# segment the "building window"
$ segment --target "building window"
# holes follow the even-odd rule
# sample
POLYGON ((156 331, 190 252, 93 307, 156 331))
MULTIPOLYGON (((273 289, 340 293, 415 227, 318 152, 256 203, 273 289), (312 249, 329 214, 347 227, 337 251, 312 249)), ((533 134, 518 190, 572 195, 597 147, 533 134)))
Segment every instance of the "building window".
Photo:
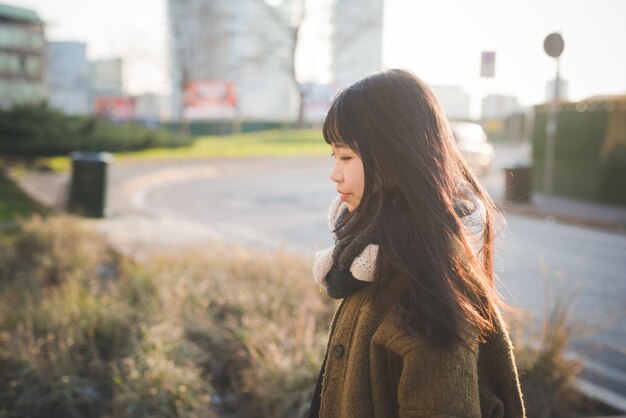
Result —
POLYGON ((0 73, 11 73, 16 74, 20 73, 20 60, 18 55, 10 53, 0 52, 0 73))
POLYGON ((40 86, 35 83, 24 81, 14 81, 0 80, 0 98, 7 100, 10 102, 17 103, 40 100, 42 97, 42 92, 40 86))
POLYGON ((7 98, 9 97, 10 93, 10 87, 11 83, 8 81, 0 79, 0 97, 7 98))
POLYGON ((29 34, 29 46, 33 49, 38 50, 44 47, 44 40, 43 33, 39 31, 31 31, 29 34))
POLYGON ((40 73, 40 59, 37 57, 31 56, 25 58, 23 64, 23 69, 26 75, 31 76, 38 76, 40 73))
POLYGON ((27 49, 38 50, 42 48, 44 44, 43 34, 40 30, 12 25, 0 25, 0 47, 20 49, 27 49))
POLYGON ((0 47, 3 47, 11 45, 11 28, 6 26, 1 26, 0 24, 0 47))

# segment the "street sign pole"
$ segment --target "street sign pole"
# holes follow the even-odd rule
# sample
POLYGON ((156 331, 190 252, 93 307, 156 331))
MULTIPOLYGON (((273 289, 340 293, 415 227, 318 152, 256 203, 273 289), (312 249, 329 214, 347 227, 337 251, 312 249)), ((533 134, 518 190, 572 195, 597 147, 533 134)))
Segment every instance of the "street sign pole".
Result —
POLYGON ((553 191, 554 175, 555 152, 557 124, 557 120, 560 80, 560 60, 559 58, 563 51, 564 47, 564 41, 560 34, 556 33, 552 33, 545 38, 544 45, 544 49, 548 55, 556 59, 556 73, 553 99, 548 107, 546 128, 545 151, 544 162, 543 189, 546 199, 551 199, 553 191))
POLYGON ((557 68, 555 80, 554 97, 550 104, 547 116, 545 153, 544 170, 544 192, 548 200, 552 195, 553 189, 554 175, 555 150, 557 123, 557 121, 560 75, 560 60, 557 56, 556 60, 557 68))

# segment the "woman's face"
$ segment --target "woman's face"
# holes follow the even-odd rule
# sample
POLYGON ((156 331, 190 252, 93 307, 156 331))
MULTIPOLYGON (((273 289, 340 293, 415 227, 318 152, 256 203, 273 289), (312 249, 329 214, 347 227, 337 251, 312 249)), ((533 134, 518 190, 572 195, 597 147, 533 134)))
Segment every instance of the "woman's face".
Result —
POLYGON ((344 145, 336 144, 332 145, 333 156, 335 160, 333 168, 330 174, 330 178, 336 185, 337 191, 341 200, 346 202, 350 213, 358 206, 361 201, 364 190, 364 170, 361 158, 350 148, 344 145))

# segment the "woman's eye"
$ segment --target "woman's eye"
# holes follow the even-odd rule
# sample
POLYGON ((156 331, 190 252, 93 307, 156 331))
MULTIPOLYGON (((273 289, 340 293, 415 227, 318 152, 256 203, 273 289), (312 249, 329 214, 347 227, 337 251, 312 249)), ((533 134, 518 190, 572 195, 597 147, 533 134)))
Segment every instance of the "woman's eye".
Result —
POLYGON ((352 159, 354 157, 352 156, 346 156, 348 155, 341 156, 343 155, 336 156, 338 155, 334 152, 333 152, 329 155, 334 158, 340 157, 338 158, 342 161, 348 161, 352 159))

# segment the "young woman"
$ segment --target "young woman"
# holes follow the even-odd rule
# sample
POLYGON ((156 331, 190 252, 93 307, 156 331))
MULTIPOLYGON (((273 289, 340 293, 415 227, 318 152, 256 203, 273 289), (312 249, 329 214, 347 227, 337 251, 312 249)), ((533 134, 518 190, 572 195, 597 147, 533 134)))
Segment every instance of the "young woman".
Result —
POLYGON ((329 223, 336 245, 315 255, 314 278, 334 298, 342 300, 332 322, 326 354, 308 416, 322 418, 419 417, 524 417, 524 410, 510 340, 498 311, 499 302, 493 286, 493 233, 496 213, 492 202, 456 148, 444 113, 430 90, 411 72, 400 70, 389 70, 364 78, 337 95, 330 107, 323 128, 325 140, 331 145, 335 162, 330 176, 339 195, 330 208, 329 223))

